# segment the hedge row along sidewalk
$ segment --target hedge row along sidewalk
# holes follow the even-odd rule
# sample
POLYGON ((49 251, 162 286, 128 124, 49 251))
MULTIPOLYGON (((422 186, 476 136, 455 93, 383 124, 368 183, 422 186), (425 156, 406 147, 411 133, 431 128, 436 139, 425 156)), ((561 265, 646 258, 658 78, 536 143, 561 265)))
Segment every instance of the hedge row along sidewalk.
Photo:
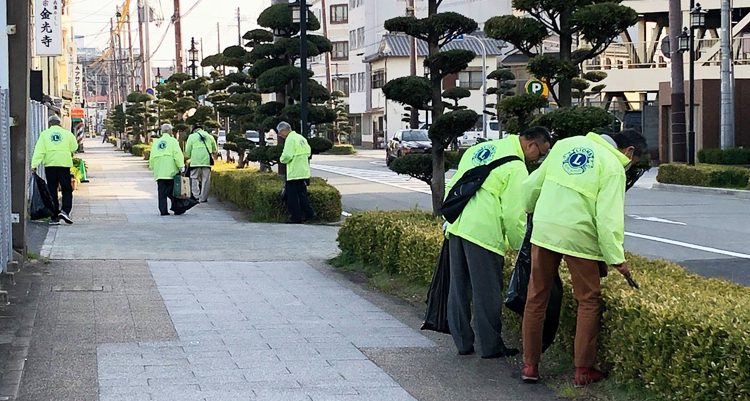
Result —
MULTIPOLYGON (((250 217, 252 221, 265 222, 284 222, 287 218, 287 210, 286 206, 281 198, 281 194, 284 183, 282 177, 272 173, 262 173, 253 168, 237 169, 235 165, 226 163, 218 163, 214 167, 211 181, 211 193, 220 199, 231 202, 240 208, 250 211, 250 217)), ((340 220, 342 212, 341 196, 338 190, 322 179, 317 177, 312 179, 308 189, 311 204, 317 215, 316 221, 323 222, 336 222, 340 220)))
POLYGON ((657 178, 658 183, 705 187, 739 189, 750 189, 750 169, 742 167, 715 165, 697 165, 693 166, 682 164, 664 164, 659 167, 657 178))
MULTIPOLYGON (((631 290, 619 274, 611 274, 603 282, 603 292, 606 309, 603 315, 603 329, 600 336, 600 364, 617 382, 646 387, 664 400, 691 401, 750 400, 750 288, 690 274, 676 264, 628 255, 634 276, 641 286, 639 291, 631 290)), ((382 270, 401 274, 424 283, 430 280, 443 238, 440 222, 422 212, 369 212, 348 217, 339 232, 338 241, 344 257, 379 266, 382 270)), ((566 293, 558 338, 566 350, 571 350, 575 329, 575 303, 567 269, 561 268, 566 293)), ((512 255, 507 255, 505 277, 510 277, 512 255)), ((510 324, 518 324, 518 319, 505 319, 510 324)))

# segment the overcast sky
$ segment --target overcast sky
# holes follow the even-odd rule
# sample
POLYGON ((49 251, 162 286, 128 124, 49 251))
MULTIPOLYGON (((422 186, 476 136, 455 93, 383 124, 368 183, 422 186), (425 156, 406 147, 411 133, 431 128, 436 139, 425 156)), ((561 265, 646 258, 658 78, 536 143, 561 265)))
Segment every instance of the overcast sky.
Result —
MULTIPOLYGON (((183 47, 189 48, 191 36, 198 41, 202 38, 204 45, 204 55, 217 53, 217 23, 218 21, 222 48, 237 44, 236 8, 240 7, 242 33, 255 28, 258 14, 270 4, 270 0, 180 0, 182 26, 183 47)), ((83 35, 85 47, 106 48, 108 43, 110 18, 115 16, 116 7, 124 4, 124 0, 71 0, 71 12, 75 35, 83 35)), ((174 0, 148 0, 150 5, 164 20, 160 27, 152 22, 150 31, 152 52, 156 49, 168 26, 168 22, 174 11, 174 0)), ((154 67, 172 65, 175 54, 174 30, 170 27, 164 41, 152 59, 154 67)), ((132 38, 134 47, 138 47, 137 0, 131 0, 131 12, 132 38)))

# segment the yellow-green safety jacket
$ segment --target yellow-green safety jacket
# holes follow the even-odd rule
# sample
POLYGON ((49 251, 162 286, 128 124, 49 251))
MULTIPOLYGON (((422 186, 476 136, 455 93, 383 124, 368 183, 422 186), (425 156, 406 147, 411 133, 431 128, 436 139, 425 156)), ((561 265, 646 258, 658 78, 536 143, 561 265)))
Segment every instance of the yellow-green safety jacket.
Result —
POLYGON ((67 130, 59 126, 52 126, 41 132, 35 146, 32 158, 31 167, 36 169, 41 163, 48 167, 73 167, 72 155, 78 148, 78 143, 74 134, 67 130))
POLYGON ((215 140, 213 136, 203 130, 197 130, 189 136, 186 142, 185 149, 185 157, 189 159, 191 167, 210 167, 210 156, 218 151, 218 148, 215 140))
POLYGON ((178 173, 180 169, 184 167, 184 157, 178 141, 170 134, 164 133, 161 137, 153 142, 149 159, 149 167, 153 172, 155 180, 166 179, 173 179, 178 173))
POLYGON ((287 170, 286 177, 287 181, 305 179, 309 179, 311 175, 309 160, 311 156, 311 148, 307 140, 301 135, 294 131, 291 131, 285 140, 283 151, 280 158, 280 162, 287 165, 287 170))
POLYGON ((529 174, 524 161, 525 157, 520 142, 520 137, 515 134, 505 139, 495 140, 478 144, 468 149, 460 161, 457 172, 449 182, 446 194, 467 171, 480 165, 485 165, 503 157, 516 155, 522 160, 509 162, 493 170, 481 187, 468 203, 457 220, 447 228, 447 234, 457 236, 500 255, 504 255, 508 245, 515 250, 520 248, 525 232, 525 219, 522 184, 529 174))
POLYGON ((578 136, 562 140, 557 143, 538 170, 531 174, 524 184, 525 190, 525 207, 527 212, 534 213, 532 243, 538 246, 563 254, 591 260, 604 261, 612 266, 625 262, 624 247, 624 219, 625 167, 631 162, 628 158, 598 134, 590 133, 585 136, 578 136))

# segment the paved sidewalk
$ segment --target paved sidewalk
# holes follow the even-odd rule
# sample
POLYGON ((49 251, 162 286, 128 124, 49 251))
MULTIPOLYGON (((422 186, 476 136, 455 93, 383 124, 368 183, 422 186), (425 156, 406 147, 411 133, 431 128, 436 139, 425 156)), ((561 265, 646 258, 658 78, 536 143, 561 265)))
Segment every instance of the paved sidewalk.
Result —
POLYGON ((543 386, 523 386, 505 361, 456 356, 448 336, 418 331, 421 313, 410 305, 358 286, 325 265, 325 260, 336 254, 336 227, 321 226, 294 226, 248 223, 242 214, 214 199, 189 211, 185 216, 158 217, 154 184, 142 161, 93 142, 85 145, 91 183, 83 184, 75 194, 73 215, 75 225, 51 228, 43 250, 51 263, 33 263, 18 276, 20 283, 10 298, 21 310, 7 310, 19 316, 20 327, 0 340, 27 358, 12 372, 5 370, 0 385, 0 400, 49 401, 199 400, 340 401, 555 400, 553 394, 543 386))

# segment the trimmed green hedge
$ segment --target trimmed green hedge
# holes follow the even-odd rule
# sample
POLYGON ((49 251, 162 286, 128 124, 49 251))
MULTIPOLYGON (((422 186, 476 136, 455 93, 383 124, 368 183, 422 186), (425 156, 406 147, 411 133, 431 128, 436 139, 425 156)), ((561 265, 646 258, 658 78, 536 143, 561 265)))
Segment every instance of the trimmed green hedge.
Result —
MULTIPOLYGON (((601 366, 612 373, 616 381, 638 386, 645 386, 665 400, 683 401, 745 400, 750 399, 750 289, 720 280, 704 278, 687 272, 681 267, 665 261, 653 261, 628 254, 634 276, 641 286, 640 290, 632 290, 616 271, 603 280, 603 294, 606 307, 600 339, 599 359, 601 366)), ((348 217, 339 233, 339 245, 345 255, 391 272, 397 272, 424 283, 430 280, 443 239, 440 223, 429 214, 417 212, 369 212, 348 217)), ((575 327, 576 306, 567 269, 561 268, 565 291, 558 342, 568 351, 572 350, 575 327)), ((511 271, 512 255, 507 255, 505 275, 507 281, 511 271)), ((508 318, 508 324, 518 324, 517 319, 508 318)))
POLYGON ((355 148, 351 145, 334 145, 331 149, 325 152, 325 154, 334 155, 352 155, 357 153, 355 148))
POLYGON ((143 153, 143 159, 147 161, 149 160, 150 156, 150 148, 148 149, 144 149, 142 153, 143 153))
POLYGON ((749 187, 750 181, 750 169, 740 167, 709 165, 700 165, 692 166, 681 164, 664 164, 659 167, 657 179, 659 183, 707 187, 726 188, 744 189, 749 187))
MULTIPOLYGON (((288 218, 287 209, 280 196, 284 184, 282 178, 276 174, 270 173, 261 173, 254 169, 237 169, 232 165, 219 163, 212 174, 211 193, 224 200, 234 203, 239 208, 249 210, 253 221, 272 222, 282 222, 288 218)), ((308 188, 311 205, 317 214, 316 221, 329 222, 335 222, 340 220, 342 211, 341 196, 337 189, 320 178, 313 178, 308 188)))
POLYGON ((147 144, 135 144, 130 147, 129 151, 132 155, 142 157, 144 156, 144 151, 149 151, 150 153, 150 149, 151 147, 147 144))
POLYGON ((740 148, 734 148, 725 150, 719 149, 705 149, 698 152, 698 159, 701 163, 723 165, 750 165, 750 149, 740 148))

